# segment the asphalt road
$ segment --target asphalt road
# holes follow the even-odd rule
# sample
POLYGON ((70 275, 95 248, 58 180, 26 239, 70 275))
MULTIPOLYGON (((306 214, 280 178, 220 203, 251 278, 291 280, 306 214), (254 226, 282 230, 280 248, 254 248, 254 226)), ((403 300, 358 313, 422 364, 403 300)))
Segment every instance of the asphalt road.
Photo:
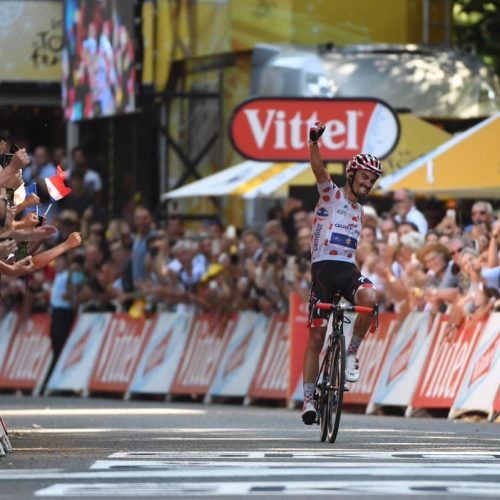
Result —
POLYGON ((280 408, 190 403, 49 397, 20 397, 1 395, 0 412, 10 429, 14 452, 0 459, 0 499, 92 497, 109 498, 181 498, 258 496, 264 498, 286 495, 310 499, 311 495, 326 497, 408 498, 412 496, 458 498, 500 497, 500 424, 453 422, 442 419, 391 417, 344 414, 337 442, 333 445, 319 442, 319 427, 306 427, 301 423, 299 411, 280 408))

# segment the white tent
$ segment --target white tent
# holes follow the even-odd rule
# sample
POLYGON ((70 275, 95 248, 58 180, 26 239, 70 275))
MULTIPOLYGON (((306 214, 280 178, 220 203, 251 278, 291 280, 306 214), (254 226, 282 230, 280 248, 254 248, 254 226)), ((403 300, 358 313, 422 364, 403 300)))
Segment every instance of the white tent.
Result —
MULTIPOLYGON (((233 195, 246 199, 287 197, 289 182, 294 178, 310 168, 309 163, 279 163, 252 161, 245 161, 239 164, 203 178, 187 185, 166 193, 162 197, 162 201, 174 199, 204 196, 224 196, 233 195)), ((315 182, 311 171, 311 183, 315 182)))

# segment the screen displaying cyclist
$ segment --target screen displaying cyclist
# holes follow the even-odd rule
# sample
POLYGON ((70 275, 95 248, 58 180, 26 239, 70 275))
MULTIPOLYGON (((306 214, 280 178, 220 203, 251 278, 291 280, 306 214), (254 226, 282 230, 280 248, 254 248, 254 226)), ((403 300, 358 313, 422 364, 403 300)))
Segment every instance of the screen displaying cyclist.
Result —
MULTIPOLYGON (((359 201, 367 196, 383 171, 380 161, 375 156, 368 154, 358 154, 351 159, 346 168, 347 183, 341 188, 334 184, 321 158, 318 142, 326 126, 317 121, 309 132, 309 142, 310 164, 316 180, 320 198, 316 206, 311 239, 311 273, 312 277, 309 304, 309 317, 310 333, 304 359, 303 373, 304 387, 304 403, 302 415, 303 422, 308 425, 314 424, 317 417, 314 399, 315 383, 319 368, 319 358, 324 342, 328 319, 328 314, 318 312, 314 306, 318 301, 332 303, 334 291, 339 291, 343 297, 353 304, 371 307, 377 305, 377 296, 375 288, 371 281, 361 274, 355 263, 356 250, 362 226, 363 211, 359 201)), ((347 349, 346 364, 346 381, 355 382, 359 379, 359 370, 357 352, 372 320, 371 316, 359 314, 355 320, 352 339, 347 349)))

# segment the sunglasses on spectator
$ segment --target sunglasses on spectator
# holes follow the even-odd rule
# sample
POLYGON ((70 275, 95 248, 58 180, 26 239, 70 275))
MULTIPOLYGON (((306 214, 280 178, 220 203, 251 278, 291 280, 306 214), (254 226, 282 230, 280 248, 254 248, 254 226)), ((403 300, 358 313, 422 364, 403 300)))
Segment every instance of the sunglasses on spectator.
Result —
POLYGON ((452 255, 459 254, 463 249, 463 247, 456 249, 452 251, 451 252, 452 255))
POLYGON ((475 214, 482 215, 486 215, 487 212, 484 210, 473 210, 472 213, 474 216, 475 214))

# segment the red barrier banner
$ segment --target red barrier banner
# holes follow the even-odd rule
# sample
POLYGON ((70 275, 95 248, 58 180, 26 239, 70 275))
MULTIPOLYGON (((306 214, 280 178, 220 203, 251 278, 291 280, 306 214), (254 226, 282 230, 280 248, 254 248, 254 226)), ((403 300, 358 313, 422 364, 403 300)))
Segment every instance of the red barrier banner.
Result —
POLYGON ((294 391, 301 379, 303 364, 304 353, 307 345, 309 335, 308 316, 308 304, 302 300, 298 293, 292 292, 289 298, 289 333, 290 337, 289 350, 289 378, 287 398, 289 400, 293 397, 294 391))
POLYGON ((286 399, 289 379, 289 332, 288 317, 285 315, 274 315, 271 320, 268 336, 266 343, 250 387, 249 394, 250 399, 264 398, 271 399, 286 399))
POLYGON ((204 314, 194 318, 186 347, 182 355, 177 372, 169 392, 174 395, 205 395, 212 383, 236 324, 237 315, 217 314, 204 314))
POLYGON ((126 313, 113 314, 107 327, 102 346, 93 368, 89 383, 89 392, 102 392, 125 393, 130 383, 145 346, 154 327, 157 319, 134 319, 126 313))
POLYGON ((441 318, 437 334, 434 338, 410 405, 412 409, 419 408, 451 408, 464 374, 475 348, 481 332, 485 324, 485 320, 472 323, 464 324, 453 333, 446 335, 447 319, 441 318))
POLYGON ((349 404, 368 404, 378 379, 378 377, 383 366, 391 343, 396 333, 400 323, 397 319, 397 315, 393 313, 381 313, 379 316, 379 327, 377 331, 372 333, 368 332, 365 337, 360 347, 359 352, 360 378, 357 383, 349 384, 349 392, 344 393, 344 403, 349 404))
POLYGON ((0 388, 6 388, 32 390, 34 394, 38 394, 48 371, 52 357, 52 352, 50 336, 50 317, 46 314, 33 314, 29 318, 19 322, 7 351, 0 376, 0 388))

